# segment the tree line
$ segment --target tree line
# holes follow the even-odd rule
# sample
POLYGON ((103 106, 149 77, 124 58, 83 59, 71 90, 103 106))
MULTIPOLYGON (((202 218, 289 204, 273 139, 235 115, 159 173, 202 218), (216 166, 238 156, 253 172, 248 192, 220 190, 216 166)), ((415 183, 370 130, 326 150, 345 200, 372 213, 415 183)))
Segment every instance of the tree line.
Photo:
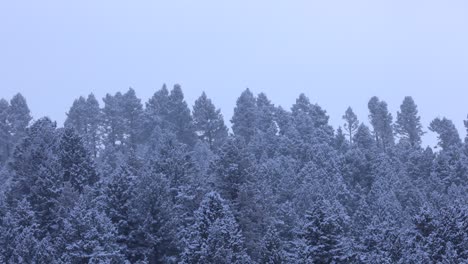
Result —
POLYGON ((385 102, 374 96, 368 103, 370 127, 361 122, 350 107, 344 111, 343 126, 336 129, 329 124, 329 117, 324 109, 302 93, 290 110, 273 104, 263 92, 255 96, 248 88, 238 98, 229 130, 220 111, 204 92, 189 109, 180 86, 176 84, 170 91, 165 85, 143 104, 132 88, 124 93, 107 94, 100 104, 93 94, 76 99, 69 110, 63 127, 46 117, 33 121, 25 98, 19 93, 10 100, 0 99, 0 262, 5 263, 279 263, 465 263, 468 258, 468 139, 462 140, 453 122, 445 118, 434 118, 427 130, 422 126, 416 103, 412 97, 405 97, 394 119, 385 102), (425 132, 438 134, 438 151, 420 146, 425 132))

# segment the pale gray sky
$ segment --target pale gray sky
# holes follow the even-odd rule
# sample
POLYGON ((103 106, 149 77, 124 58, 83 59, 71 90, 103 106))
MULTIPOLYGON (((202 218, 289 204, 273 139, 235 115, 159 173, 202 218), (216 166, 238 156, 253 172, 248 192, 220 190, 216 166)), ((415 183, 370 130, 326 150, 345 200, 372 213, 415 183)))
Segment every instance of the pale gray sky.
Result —
MULTIPOLYGON (((394 0, 382 1, 368 0, 292 1, 266 0, 206 1, 202 0, 144 1, 89 0, 73 1, 0 1, 0 97, 9 98, 18 91, 26 96, 35 118, 47 115, 61 123, 65 118, 65 113, 75 98, 93 92, 101 99, 107 92, 125 91, 131 85, 145 102, 164 82, 170 85, 180 82, 190 105, 204 90, 224 112, 226 120, 230 119, 235 102, 242 90, 249 86, 256 93, 265 92, 275 104, 289 107, 302 91, 327 110, 335 127, 342 123, 341 116, 349 104, 355 109, 360 119, 367 121, 367 100, 375 94, 387 102, 394 116, 404 96, 412 95, 419 106, 425 126, 436 116, 446 116, 454 121, 464 135, 463 121, 468 113, 468 2, 463 0, 394 0)), ((428 133, 425 144, 434 144, 434 137, 428 133)))

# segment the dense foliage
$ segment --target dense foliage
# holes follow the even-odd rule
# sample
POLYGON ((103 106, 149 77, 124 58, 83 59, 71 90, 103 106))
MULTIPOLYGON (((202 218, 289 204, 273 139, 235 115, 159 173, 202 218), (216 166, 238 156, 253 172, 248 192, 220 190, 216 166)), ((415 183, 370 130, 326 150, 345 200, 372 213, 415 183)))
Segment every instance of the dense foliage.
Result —
POLYGON ((468 139, 463 142, 451 120, 437 117, 427 129, 439 136, 439 147, 435 150, 421 147, 423 130, 415 101, 410 97, 405 97, 395 121, 385 102, 374 96, 369 102, 369 127, 359 121, 352 109, 344 107, 343 129, 330 126, 326 111, 301 94, 290 111, 276 106, 263 94, 255 95, 247 88, 237 101, 230 134, 222 115, 204 92, 190 110, 179 85, 171 90, 163 87, 144 105, 131 88, 125 93, 108 94, 101 105, 94 95, 78 98, 73 104, 62 129, 47 117, 33 121, 25 99, 19 93, 9 101, 0 99, 0 263, 7 263, 349 263, 466 263, 468 256, 468 139))

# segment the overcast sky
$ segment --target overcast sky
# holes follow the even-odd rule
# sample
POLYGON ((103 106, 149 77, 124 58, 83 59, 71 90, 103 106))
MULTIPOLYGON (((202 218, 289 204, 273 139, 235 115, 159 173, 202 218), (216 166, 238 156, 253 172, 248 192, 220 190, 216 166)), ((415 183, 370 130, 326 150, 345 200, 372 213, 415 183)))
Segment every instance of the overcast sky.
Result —
MULTIPOLYGON (((104 1, 0 1, 0 97, 9 98, 18 91, 25 95, 35 118, 46 115, 62 123, 75 97, 93 92, 99 97, 133 87, 145 102, 164 82, 171 86, 175 83, 181 83, 189 105, 205 90, 229 121, 236 99, 245 88, 249 87, 256 93, 265 92, 275 104, 289 108, 302 91, 327 110, 335 127, 342 124, 341 116, 349 104, 354 108, 361 121, 368 121, 367 101, 374 94, 387 101, 394 117, 404 96, 413 95, 419 107, 425 127, 436 116, 446 116, 454 121, 464 137, 463 121, 468 113, 468 2, 464 0, 392 0, 384 1, 368 0, 286 1, 282 0, 188 1, 104 1)), ((435 144, 434 135, 426 135, 425 144, 435 144)))

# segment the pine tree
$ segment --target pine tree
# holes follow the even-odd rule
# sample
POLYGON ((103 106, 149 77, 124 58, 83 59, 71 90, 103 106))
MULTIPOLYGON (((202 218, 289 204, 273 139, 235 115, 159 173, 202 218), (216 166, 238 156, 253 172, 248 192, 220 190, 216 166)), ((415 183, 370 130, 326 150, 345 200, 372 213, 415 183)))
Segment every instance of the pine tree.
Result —
POLYGON ((251 163, 242 138, 232 138, 234 139, 229 139, 220 151, 218 159, 215 160, 213 164, 212 170, 215 176, 215 182, 220 192, 228 201, 236 203, 239 197, 239 194, 243 186, 249 179, 251 163))
POLYGON ((343 176, 346 182, 353 188, 358 191, 361 191, 361 187, 366 193, 370 190, 373 181, 373 177, 371 171, 371 163, 366 154, 365 149, 363 150, 360 148, 352 148, 345 153, 343 157, 344 163, 342 169, 343 176))
POLYGON ((135 91, 130 87, 129 90, 123 95, 122 102, 122 114, 124 118, 125 124, 125 136, 126 142, 132 149, 136 149, 137 145, 141 140, 141 129, 140 124, 143 117, 143 107, 140 99, 136 95, 135 91))
POLYGON ((123 103, 123 96, 119 91, 114 95, 107 94, 105 98, 103 98, 104 103, 104 107, 102 110, 103 121, 104 141, 104 145, 107 147, 115 147, 124 144, 126 124, 122 107, 123 103))
POLYGON ((156 92, 149 100, 146 104, 144 112, 144 117, 143 138, 147 141, 150 137, 154 135, 158 128, 165 129, 169 129, 170 125, 168 120, 169 104, 169 92, 165 84, 164 84, 162 88, 156 92))
POLYGON ((125 94, 117 93, 114 96, 107 94, 103 100, 105 104, 104 108, 102 109, 105 138, 104 142, 107 147, 115 147, 130 146, 130 149, 134 150, 139 142, 142 135, 143 134, 142 129, 139 125, 143 115, 141 100, 137 98, 134 90, 131 87, 125 94))
POLYGON ((373 133, 348 111, 345 120, 355 128, 346 136, 340 127, 335 134, 325 111, 301 94, 290 112, 274 106, 264 93, 255 96, 247 90, 239 99, 234 117, 235 135, 229 137, 221 115, 204 93, 196 102, 192 117, 179 86, 170 92, 164 87, 148 102, 144 111, 133 89, 107 96, 101 118, 99 104, 93 96, 78 98, 70 109, 64 128, 60 128, 48 118, 43 118, 29 125, 27 105, 21 95, 12 99, 13 110, 9 102, 0 99, 0 199, 0 263, 298 263, 463 263, 468 259, 467 214, 468 149, 463 145, 455 125, 443 117, 431 122, 430 130, 438 134, 441 151, 420 148, 422 130, 416 106, 410 97, 405 98, 397 117, 395 129, 401 140, 393 145, 392 119, 385 102, 373 97, 369 105, 373 133))
POLYGON ((173 194, 173 198, 181 194, 182 191, 190 181, 190 176, 193 172, 194 166, 188 151, 187 145, 180 143, 174 134, 168 133, 164 133, 153 143, 154 149, 149 150, 146 155, 148 158, 147 163, 147 167, 151 172, 153 174, 163 174, 170 181, 170 189, 173 194))
POLYGON ((182 256, 182 263, 251 263, 250 259, 246 252, 242 235, 233 215, 225 202, 217 192, 210 192, 205 197, 201 203, 199 208, 195 213, 195 222, 190 228, 186 242, 186 246, 182 256))
POLYGON ((68 128, 72 128, 83 138, 85 146, 92 154, 95 159, 98 154, 100 135, 101 113, 100 107, 98 102, 93 94, 90 94, 87 99, 81 97, 74 101, 72 106, 67 114, 67 118, 65 122, 64 126, 68 128))
POLYGON ((38 228, 34 211, 32 210, 31 206, 27 200, 23 199, 2 218, 0 228, 0 260, 5 263, 31 263, 35 258, 35 248, 37 241, 35 236, 38 228))
POLYGON ((72 105, 67 114, 67 118, 64 125, 66 127, 74 127, 72 128, 76 130, 76 132, 82 135, 86 135, 88 131, 87 119, 88 117, 86 112, 87 108, 87 105, 86 100, 84 97, 80 96, 78 99, 74 100, 73 104, 72 105))
POLYGON ((374 129, 374 134, 377 144, 385 151, 390 147, 394 146, 394 139, 392 125, 393 116, 388 112, 387 103, 383 101, 381 101, 376 97, 372 97, 369 102, 368 106, 370 113, 369 117, 372 125, 374 129))
POLYGON ((17 202, 26 199, 30 204, 37 217, 38 222, 41 233, 41 237, 48 233, 55 233, 57 230, 57 220, 58 200, 63 182, 61 167, 57 155, 57 145, 58 137, 56 133, 56 124, 46 118, 42 118, 35 122, 27 131, 26 136, 15 150, 12 161, 9 166, 14 175, 8 195, 8 199, 10 206, 15 206, 17 202))
POLYGON ((18 93, 11 99, 9 104, 5 101, 2 102, 0 108, 0 117, 2 124, 0 124, 0 133, 2 134, 2 138, 0 141, 0 146, 4 145, 3 155, 0 154, 0 165, 3 157, 4 161, 11 156, 13 151, 15 147, 21 140, 25 136, 27 127, 28 127, 32 119, 29 108, 27 104, 26 100, 22 95, 18 93))
POLYGON ((90 94, 87 99, 86 102, 87 107, 85 112, 88 119, 87 125, 88 125, 86 140, 88 147, 93 155, 94 158, 96 158, 98 154, 100 139, 100 127, 102 118, 99 103, 95 97, 94 94, 90 94))
POLYGON ((129 260, 134 262, 146 260, 149 263, 166 263, 173 260, 179 253, 177 246, 180 243, 177 235, 177 228, 180 221, 177 217, 169 183, 168 179, 163 174, 154 174, 149 171, 145 170, 135 180, 134 191, 129 205, 132 226, 128 242, 127 255, 130 255, 129 260))
POLYGON ((16 94, 10 101, 10 106, 8 110, 8 118, 7 118, 10 128, 10 132, 13 138, 14 144, 18 143, 25 134, 26 133, 26 129, 29 125, 32 119, 29 108, 27 104, 26 99, 20 94, 16 94))
POLYGON ((116 229, 116 241, 119 245, 123 253, 125 253, 128 257, 127 246, 129 245, 130 235, 132 225, 130 217, 130 210, 132 199, 134 195, 133 177, 124 163, 109 177, 111 177, 110 181, 106 186, 104 190, 105 200, 105 206, 107 214, 116 229))
POLYGON ((63 170, 63 180, 70 183, 78 192, 82 192, 85 186, 91 186, 97 182, 99 178, 96 171, 94 163, 91 158, 91 156, 85 147, 82 138, 74 132, 74 130, 66 127, 62 133, 59 145, 59 161, 63 170))
POLYGON ((269 133, 272 128, 275 134, 277 133, 277 126, 275 122, 275 107, 264 93, 259 93, 256 99, 257 111, 256 126, 258 130, 264 133, 269 133))
POLYGON ((203 92, 201 96, 195 102, 193 109, 193 115, 195 131, 198 137, 209 145, 211 150, 220 148, 225 141, 228 135, 228 130, 224 123, 223 117, 219 109, 216 109, 211 100, 207 98, 206 94, 203 92))
POLYGON ((467 136, 465 138, 465 145, 468 145, 468 120, 464 120, 464 125, 467 132, 467 136))
POLYGON ((173 132, 177 137, 178 141, 192 147, 195 143, 196 136, 193 121, 190 110, 184 99, 184 95, 180 86, 176 84, 170 93, 164 84, 162 89, 156 92, 146 105, 145 116, 146 122, 143 130, 146 138, 152 137, 157 126, 163 130, 173 132))
POLYGON ((336 132, 336 134, 334 140, 334 145, 337 151, 341 152, 342 153, 347 152, 345 151, 349 148, 349 144, 343 131, 341 127, 339 127, 336 132))
POLYGON ((345 113, 345 114, 342 118, 346 121, 344 125, 344 127, 349 138, 349 142, 352 143, 353 143, 353 138, 355 134, 359 127, 359 122, 357 117, 354 113, 351 107, 348 107, 348 108, 345 113))
POLYGON ((274 227, 270 227, 267 232, 262 241, 261 250, 262 248, 260 263, 271 264, 276 264, 287 263, 286 257, 286 253, 283 248, 279 235, 277 231, 274 227))
POLYGON ((370 130, 366 125, 362 124, 358 127, 357 133, 354 136, 353 141, 356 145, 358 147, 362 149, 370 150, 375 146, 375 142, 371 134, 370 130))
POLYGON ((111 221, 104 213, 95 208, 92 201, 90 201, 88 196, 83 196, 77 203, 64 223, 63 237, 66 247, 61 258, 66 263, 123 263, 123 257, 116 242, 117 238, 116 230, 111 221))
POLYGON ((0 165, 2 165, 6 162, 10 155, 10 151, 12 142, 11 141, 11 135, 9 130, 8 119, 9 103, 4 98, 0 99, 0 165))
POLYGON ((343 227, 341 221, 337 215, 327 211, 324 204, 317 204, 313 210, 308 212, 306 216, 306 224, 301 235, 305 246, 301 254, 303 263, 345 263, 350 260, 342 258, 347 255, 342 246, 345 240, 343 227))
POLYGON ((234 110, 234 114, 231 121, 232 123, 232 129, 235 135, 238 136, 243 137, 246 142, 249 142, 256 132, 256 127, 257 121, 256 119, 257 115, 256 100, 252 92, 248 89, 246 89, 237 100, 236 106, 234 110))
POLYGON ((413 147, 421 145, 421 137, 424 133, 422 129, 420 118, 417 107, 412 97, 407 96, 400 107, 400 111, 397 114, 397 118, 395 126, 395 131, 400 137, 402 139, 408 140, 413 147))
POLYGON ((461 140, 458 131, 452 121, 448 119, 444 118, 440 119, 441 118, 436 118, 430 123, 429 130, 438 134, 438 141, 439 139, 438 145, 445 150, 449 150, 448 149, 453 147, 457 147, 461 145, 461 140))
POLYGON ((196 136, 194 131, 193 122, 190 109, 184 99, 184 95, 180 86, 181 85, 175 84, 169 96, 169 117, 172 122, 172 126, 177 137, 179 141, 190 146, 194 146, 196 136))
POLYGON ((301 94, 292 107, 292 114, 294 119, 294 123, 299 134, 304 138, 309 141, 312 139, 320 141, 330 142, 333 136, 333 129, 328 123, 329 117, 326 113, 326 111, 316 104, 311 104, 309 99, 303 94, 301 94))

